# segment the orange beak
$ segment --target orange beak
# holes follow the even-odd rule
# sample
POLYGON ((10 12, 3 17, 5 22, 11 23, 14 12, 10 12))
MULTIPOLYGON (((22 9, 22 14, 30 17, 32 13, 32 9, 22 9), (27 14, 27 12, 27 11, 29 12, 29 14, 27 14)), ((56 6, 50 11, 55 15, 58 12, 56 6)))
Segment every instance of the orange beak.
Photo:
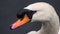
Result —
POLYGON ((23 20, 19 19, 14 23, 12 25, 11 29, 15 29, 19 27, 20 26, 21 26, 29 22, 30 21, 29 17, 25 14, 23 20))

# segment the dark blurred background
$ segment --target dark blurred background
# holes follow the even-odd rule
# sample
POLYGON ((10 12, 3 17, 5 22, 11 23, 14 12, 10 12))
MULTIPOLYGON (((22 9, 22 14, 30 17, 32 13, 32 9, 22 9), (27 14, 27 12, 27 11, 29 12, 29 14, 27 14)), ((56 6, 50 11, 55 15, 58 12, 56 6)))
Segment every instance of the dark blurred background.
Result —
POLYGON ((11 30, 10 27, 11 24, 16 21, 17 17, 16 18, 17 10, 18 12, 20 8, 21 9, 30 4, 36 2, 46 2, 51 4, 56 10, 58 15, 60 16, 60 0, 0 0, 0 34, 26 34, 30 31, 36 31, 40 29, 41 25, 41 23, 33 22, 35 23, 27 23, 26 25, 22 26, 15 30, 11 30))

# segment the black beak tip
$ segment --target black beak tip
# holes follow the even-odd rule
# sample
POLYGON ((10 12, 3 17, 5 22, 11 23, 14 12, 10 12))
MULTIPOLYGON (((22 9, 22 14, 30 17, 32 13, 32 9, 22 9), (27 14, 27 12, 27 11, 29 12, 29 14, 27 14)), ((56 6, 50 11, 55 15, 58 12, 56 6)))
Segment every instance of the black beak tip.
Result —
POLYGON ((11 25, 10 25, 10 29, 13 30, 15 30, 11 28, 13 26, 11 25))

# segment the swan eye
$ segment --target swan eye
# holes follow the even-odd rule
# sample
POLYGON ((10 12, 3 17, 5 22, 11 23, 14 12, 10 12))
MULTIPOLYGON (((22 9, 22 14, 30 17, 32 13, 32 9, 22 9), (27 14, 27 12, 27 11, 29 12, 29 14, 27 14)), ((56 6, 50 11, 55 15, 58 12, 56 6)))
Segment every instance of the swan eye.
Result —
POLYGON ((17 18, 22 20, 24 16, 24 13, 21 14, 17 13, 17 18))
POLYGON ((17 18, 21 19, 22 20, 23 19, 25 14, 28 14, 26 15, 30 18, 28 19, 32 19, 33 14, 37 12, 35 11, 25 9, 21 10, 17 13, 17 18))

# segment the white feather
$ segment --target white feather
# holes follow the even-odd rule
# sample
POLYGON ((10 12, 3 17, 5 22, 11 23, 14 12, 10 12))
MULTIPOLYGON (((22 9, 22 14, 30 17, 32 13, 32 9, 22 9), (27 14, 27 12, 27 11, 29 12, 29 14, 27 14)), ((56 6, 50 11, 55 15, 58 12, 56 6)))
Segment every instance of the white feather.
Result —
MULTIPOLYGON (((54 8, 52 8, 54 7, 49 4, 44 2, 39 2, 31 4, 24 8, 25 9, 31 10, 34 11, 38 11, 33 15, 32 20, 31 22, 37 20, 41 21, 42 22, 42 26, 40 30, 36 31, 32 31, 27 33, 28 34, 58 34, 59 28, 59 18, 54 8)), ((59 31, 59 33, 60 33, 60 32, 59 31)))

